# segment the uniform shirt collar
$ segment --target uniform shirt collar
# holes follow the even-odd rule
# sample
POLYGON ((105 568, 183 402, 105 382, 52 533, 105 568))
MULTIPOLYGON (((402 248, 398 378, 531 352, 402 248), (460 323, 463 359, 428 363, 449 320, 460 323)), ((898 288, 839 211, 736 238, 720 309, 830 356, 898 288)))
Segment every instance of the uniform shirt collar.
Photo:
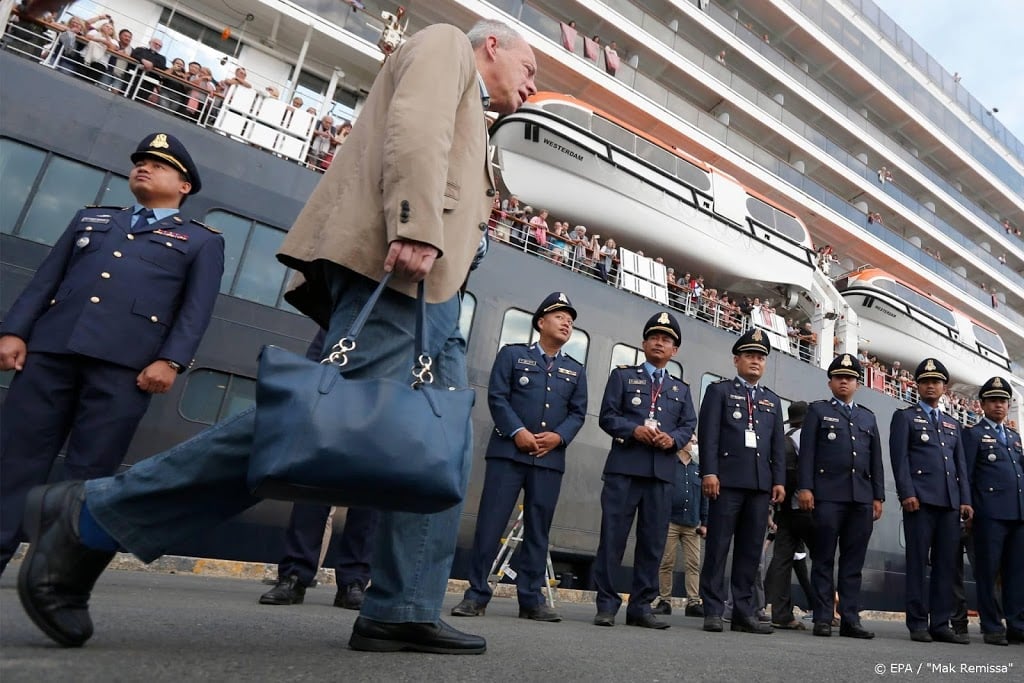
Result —
POLYGON ((844 406, 848 407, 852 409, 855 405, 855 402, 846 403, 842 401, 835 397, 833 397, 832 402, 836 405, 841 407, 844 406))
POLYGON ((741 377, 737 376, 736 381, 738 381, 745 389, 749 390, 753 389, 756 393, 759 387, 755 384, 751 384, 741 377))
MULTIPOLYGON (((156 208, 152 210, 155 217, 154 223, 166 219, 179 213, 179 210, 175 208, 156 208)), ((141 211, 146 208, 139 204, 135 204, 133 206, 132 217, 136 216, 141 211)))
MULTIPOLYGON (((1001 425, 988 418, 986 415, 981 418, 987 423, 994 429, 998 430, 1001 425)), ((1005 425, 1003 425, 1004 429, 1005 431, 1005 425)))
MULTIPOLYGON (((654 374, 658 369, 650 363, 644 360, 643 366, 649 377, 653 380, 654 374)), ((664 368, 663 379, 667 378, 667 368, 664 368)))
MULTIPOLYGON (((532 343, 530 348, 537 351, 543 355, 547 355, 543 349, 538 342, 532 343)), ((559 358, 562 354, 561 348, 550 356, 554 359, 559 358)))

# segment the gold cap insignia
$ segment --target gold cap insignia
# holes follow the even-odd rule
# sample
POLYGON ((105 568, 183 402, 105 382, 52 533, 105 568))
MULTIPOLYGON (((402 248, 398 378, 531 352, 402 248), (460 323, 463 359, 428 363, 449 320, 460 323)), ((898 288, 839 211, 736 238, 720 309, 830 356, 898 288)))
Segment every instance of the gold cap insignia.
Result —
POLYGON ((662 312, 657 321, 658 324, 666 324, 664 325, 670 324, 668 313, 662 312))
POLYGON ((156 134, 153 140, 148 147, 155 148, 162 148, 166 149, 169 148, 169 143, 168 143, 166 134, 160 133, 161 134, 156 134))
POLYGON ((841 365, 845 367, 851 367, 853 364, 851 358, 849 354, 844 354, 842 361, 841 360, 841 365))
POLYGON ((568 304, 569 303, 567 298, 565 294, 561 292, 560 292, 558 297, 558 301, 568 304))
POLYGON ((756 329, 754 333, 751 338, 753 341, 760 342, 762 341, 763 337, 762 333, 760 329, 756 329))
POLYGON ((997 377, 993 379, 992 386, 994 388, 1002 388, 1003 386, 1002 382, 1001 382, 1000 378, 997 377))
POLYGON ((932 359, 928 359, 924 369, 927 371, 935 371, 936 367, 932 359))

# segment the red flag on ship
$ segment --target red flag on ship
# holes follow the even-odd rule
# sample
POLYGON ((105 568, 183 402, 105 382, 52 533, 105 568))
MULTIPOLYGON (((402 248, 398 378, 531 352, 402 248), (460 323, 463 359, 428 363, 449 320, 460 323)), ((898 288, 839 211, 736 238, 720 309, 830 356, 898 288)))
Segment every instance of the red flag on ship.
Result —
POLYGON ((620 65, 620 59, 616 51, 608 45, 604 50, 605 56, 605 64, 606 72, 614 76, 616 73, 620 65))
POLYGON ((584 36, 584 56, 588 59, 595 62, 597 61, 599 52, 597 43, 593 40, 584 36))
POLYGON ((563 46, 570 51, 574 51, 575 42, 577 34, 576 29, 564 23, 560 23, 561 31, 561 37, 563 46))

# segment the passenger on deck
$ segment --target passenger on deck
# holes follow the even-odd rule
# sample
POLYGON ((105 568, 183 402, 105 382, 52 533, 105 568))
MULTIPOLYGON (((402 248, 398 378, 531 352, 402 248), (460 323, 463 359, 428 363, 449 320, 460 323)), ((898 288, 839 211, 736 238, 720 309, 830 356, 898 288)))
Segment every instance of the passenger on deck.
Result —
POLYGON ((86 34, 86 38, 89 42, 82 48, 83 73, 88 79, 101 83, 108 70, 108 50, 116 50, 119 42, 114 38, 114 25, 109 15, 105 15, 94 24, 86 34))
POLYGON ((122 29, 118 32, 117 45, 107 59, 107 74, 103 76, 102 82, 117 92, 124 92, 127 87, 131 74, 130 63, 127 58, 131 57, 131 42, 133 35, 129 29, 122 29))
POLYGON ((234 71, 234 75, 222 81, 223 87, 225 90, 234 85, 246 88, 252 88, 251 84, 247 79, 247 70, 239 65, 234 71))
POLYGON ((615 263, 617 262, 617 255, 618 249, 614 239, 608 238, 600 251, 599 259, 597 265, 598 277, 606 283, 611 281, 611 273, 615 263))
POLYGON ((548 242, 547 238, 548 230, 547 216, 549 215, 547 209, 542 209, 537 215, 530 219, 529 223, 530 229, 529 237, 533 246, 532 251, 539 255, 546 255, 548 242))
POLYGON ((140 64, 135 71, 135 79, 144 78, 155 80, 155 83, 145 81, 139 89, 139 98, 154 104, 158 102, 157 98, 160 91, 161 78, 160 73, 166 70, 167 66, 166 57, 159 52, 163 47, 163 40, 157 36, 153 36, 148 43, 147 47, 137 47, 132 50, 131 57, 140 64))

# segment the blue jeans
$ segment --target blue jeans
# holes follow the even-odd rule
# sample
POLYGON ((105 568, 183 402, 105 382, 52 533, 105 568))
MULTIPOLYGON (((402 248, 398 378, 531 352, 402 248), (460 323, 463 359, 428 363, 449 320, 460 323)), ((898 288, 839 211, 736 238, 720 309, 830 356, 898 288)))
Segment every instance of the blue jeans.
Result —
MULTIPOLYGON (((253 435, 255 409, 249 409, 212 427, 168 451, 145 460, 120 475, 86 482, 86 501, 93 516, 125 549, 149 563, 178 543, 232 517, 260 501, 247 489, 246 478, 253 435)), ((369 587, 361 612, 364 617, 385 622, 436 622, 439 618, 454 553, 462 505, 434 514, 381 512, 369 587)), ((385 377, 401 380, 411 377, 416 300, 387 289, 370 317, 344 370, 346 378, 385 377)), ((458 330, 460 303, 457 296, 444 303, 427 305, 428 350, 434 359, 435 383, 463 388, 468 386, 464 340, 458 330)), ((327 336, 329 346, 342 337, 377 283, 342 268, 328 264, 324 274, 332 292, 333 311, 327 336)), ((463 493, 468 483, 471 460, 469 451, 463 454, 463 493)))

